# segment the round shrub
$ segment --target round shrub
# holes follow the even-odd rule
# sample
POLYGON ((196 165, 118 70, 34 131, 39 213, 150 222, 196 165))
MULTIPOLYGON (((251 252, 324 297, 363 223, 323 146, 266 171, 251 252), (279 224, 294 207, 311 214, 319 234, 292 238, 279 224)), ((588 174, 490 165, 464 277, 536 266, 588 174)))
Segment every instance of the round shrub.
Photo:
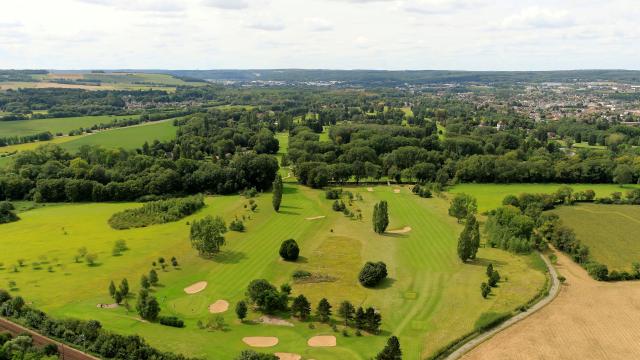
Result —
POLYGON ((285 260, 290 261, 294 261, 298 259, 299 253, 299 249, 298 245, 294 239, 289 239, 284 241, 281 245, 279 252, 280 256, 285 260))
POLYGON ((381 281, 387 277, 387 273, 386 264, 382 262, 372 263, 374 262, 367 262, 362 269, 359 275, 359 281, 363 286, 368 287, 373 287, 379 284, 381 281))

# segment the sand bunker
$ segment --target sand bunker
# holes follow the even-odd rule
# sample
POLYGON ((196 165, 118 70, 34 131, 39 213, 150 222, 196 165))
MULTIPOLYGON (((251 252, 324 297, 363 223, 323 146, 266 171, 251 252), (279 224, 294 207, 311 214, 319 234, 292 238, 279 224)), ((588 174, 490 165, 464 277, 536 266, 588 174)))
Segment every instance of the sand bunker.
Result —
POLYGON ((394 189, 394 193, 396 193, 396 194, 401 192, 401 189, 394 189))
POLYGON ((371 187, 368 187, 367 190, 368 192, 372 192, 375 190, 371 187))
POLYGON ((212 313, 222 313, 227 311, 229 307, 229 303, 227 301, 223 300, 217 300, 216 302, 210 305, 209 306, 209 312, 212 313))
POLYGON ((279 360, 299 360, 302 358, 301 355, 293 353, 289 353, 277 352, 273 354, 279 358, 279 360))
POLYGON ((208 283, 205 281, 201 281, 196 283, 195 283, 185 288, 184 289, 185 293, 190 294, 195 294, 202 291, 206 288, 208 283))
POLYGON ((388 232, 386 233, 395 234, 404 234, 409 232, 413 229, 411 227, 407 226, 401 229, 393 230, 386 231, 388 232))
POLYGON ((244 337, 242 340, 244 343, 252 347, 271 347, 277 345, 279 341, 277 337, 244 337))
POLYGON ((314 217, 307 217, 306 220, 316 220, 325 218, 327 216, 318 216, 314 217))
POLYGON ((265 316, 261 316, 258 321, 264 324, 265 324, 281 326, 287 326, 292 327, 295 325, 294 324, 288 321, 279 318, 266 315, 265 316))
POLYGON ((336 337, 334 336, 317 336, 310 338, 308 341, 308 345, 312 347, 335 347, 336 345, 336 337))
POLYGON ((107 309, 111 309, 119 307, 119 304, 115 303, 111 304, 97 304, 97 307, 100 308, 107 309))

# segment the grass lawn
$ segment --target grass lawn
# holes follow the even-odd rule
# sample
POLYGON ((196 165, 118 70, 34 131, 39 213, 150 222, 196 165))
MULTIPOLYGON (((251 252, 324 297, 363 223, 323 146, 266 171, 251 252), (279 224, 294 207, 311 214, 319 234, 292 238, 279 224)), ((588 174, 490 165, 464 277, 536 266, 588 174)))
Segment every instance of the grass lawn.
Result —
POLYGON ((80 138, 80 136, 73 137, 69 136, 65 136, 61 137, 56 137, 51 140, 47 141, 43 141, 27 143, 7 146, 4 147, 0 147, 0 153, 10 153, 36 149, 38 147, 47 144, 60 144, 76 140, 80 138))
POLYGON ((574 230, 578 239, 590 248, 591 257, 595 260, 608 266, 610 270, 623 270, 630 271, 632 262, 640 262, 640 242, 637 235, 640 230, 640 207, 631 205, 578 204, 574 206, 562 206, 552 211, 559 215, 563 222, 574 230))
POLYGON ((589 145, 588 142, 583 142, 581 143, 575 143, 571 146, 574 148, 578 148, 578 149, 582 148, 585 149, 602 150, 606 150, 607 148, 606 146, 600 145, 589 145))
POLYGON ((114 116, 110 116, 90 116, 62 118, 40 119, 28 120, 10 121, 0 122, 0 132, 1 136, 18 136, 31 135, 48 131, 55 135, 56 133, 60 132, 66 135, 69 131, 81 128, 90 128, 91 126, 103 123, 109 123, 116 119, 138 118, 140 115, 114 116))
MULTIPOLYGON (((280 214, 272 211, 270 194, 257 197, 258 211, 253 214, 244 207, 248 200, 239 196, 207 197, 205 209, 178 222, 120 231, 109 228, 106 220, 115 212, 138 205, 129 203, 50 204, 20 213, 20 222, 0 225, 0 261, 5 265, 0 272, 0 287, 14 279, 19 289, 16 293, 56 316, 99 320, 106 328, 129 334, 139 334, 159 348, 207 358, 231 359, 247 346, 240 340, 246 336, 277 336, 281 343, 267 350, 299 353, 305 358, 328 359, 369 359, 381 349, 391 333, 399 335, 405 359, 424 358, 445 344, 473 329, 474 323, 484 312, 509 312, 533 296, 545 281, 537 256, 515 256, 500 250, 481 248, 476 263, 462 264, 456 258, 456 242, 461 226, 446 215, 447 201, 438 198, 423 199, 413 195, 405 187, 398 195, 389 187, 375 187, 371 193, 364 188, 349 188, 364 198, 353 202, 352 210, 361 209, 365 220, 355 221, 331 210, 331 201, 324 199, 324 192, 286 183, 280 214), (379 336, 344 336, 333 332, 329 326, 316 323, 314 329, 293 319, 294 327, 238 323, 233 312, 234 303, 243 298, 247 283, 256 278, 265 278, 278 285, 287 281, 293 285, 293 296, 304 293, 315 306, 321 297, 326 297, 334 306, 334 313, 340 301, 347 299, 355 304, 375 306, 383 315, 383 333, 379 336), (170 258, 175 255, 180 263, 179 269, 158 270, 161 284, 154 291, 165 315, 175 314, 185 320, 187 328, 177 329, 139 321, 134 310, 96 308, 97 303, 111 303, 107 289, 110 280, 129 279, 133 295, 139 290, 138 280, 159 256, 170 258), (192 250, 188 238, 189 228, 186 223, 209 214, 223 216, 227 223, 235 217, 249 216, 246 233, 229 232, 222 252, 211 259, 203 259, 192 250), (372 231, 370 221, 372 204, 383 199, 389 202, 391 222, 389 230, 411 225, 413 231, 403 235, 377 235, 372 231), (377 289, 365 289, 358 284, 357 275, 364 261, 380 261, 387 262, 390 277, 377 289), (209 319, 207 306, 219 299, 229 300, 232 308, 223 315, 228 327, 226 331, 211 332, 197 329, 196 322, 209 319), (491 261, 505 279, 487 301, 480 296, 479 284, 485 280, 485 267, 491 261), (282 262, 277 255, 279 244, 287 238, 295 238, 301 246, 301 258, 295 263, 282 262), (299 268, 333 277, 333 282, 294 284, 289 274, 299 268), (335 334, 339 345, 334 348, 311 348, 306 345, 307 338, 321 334, 335 334), (81 246, 98 255, 98 265, 91 267, 73 260, 74 255, 81 246), (195 295, 186 295, 182 288, 201 280, 208 281, 208 288, 195 295), (117 257, 111 255, 112 244, 119 239, 125 240, 130 250, 117 257), (26 265, 14 274, 13 267, 21 257, 26 265), (305 220, 317 216, 326 216, 316 220, 305 220)), ((249 319, 256 319, 260 314, 250 313, 249 319)))
POLYGON ((152 142, 155 140, 163 141, 172 139, 176 136, 177 127, 173 126, 173 120, 159 122, 147 123, 141 125, 104 131, 85 136, 78 137, 74 140, 61 144, 62 147, 72 152, 78 151, 82 145, 99 145, 106 148, 118 148, 133 149, 141 147, 145 141, 152 142))
MULTIPOLYGON (((494 209, 500 206, 505 196, 510 194, 517 195, 521 193, 553 193, 563 184, 460 184, 453 187, 448 191, 451 193, 466 193, 474 196, 478 202, 478 211, 482 212, 494 209)), ((607 196, 614 192, 621 192, 624 194, 629 188, 638 186, 632 185, 627 185, 623 188, 615 184, 568 184, 575 191, 590 189, 595 191, 597 197, 607 196)))

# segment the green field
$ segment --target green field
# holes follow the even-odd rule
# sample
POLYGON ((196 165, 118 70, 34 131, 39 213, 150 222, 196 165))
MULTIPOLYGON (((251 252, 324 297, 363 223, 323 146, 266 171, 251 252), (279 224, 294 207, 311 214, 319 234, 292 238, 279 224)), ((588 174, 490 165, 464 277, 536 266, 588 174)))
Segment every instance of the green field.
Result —
POLYGON ((612 270, 623 270, 630 271, 632 262, 640 262, 640 242, 637 235, 640 230, 640 207, 632 205, 579 204, 574 206, 562 206, 552 211, 559 215, 563 222, 574 230, 578 239, 589 247, 591 256, 594 260, 606 265, 612 270))
POLYGON ((75 140, 63 143, 60 146, 72 152, 78 151, 82 145, 99 145, 106 148, 116 148, 133 149, 141 147, 145 140, 152 144, 153 140, 165 141, 173 139, 176 135, 177 127, 173 126, 173 120, 159 122, 147 123, 141 125, 115 129, 96 133, 86 136, 79 137, 75 140))
MULTIPOLYGON (((243 207, 248 201, 240 196, 208 197, 203 210, 178 222, 142 228, 118 231, 108 227, 107 220, 113 213, 137 205, 120 203, 48 205, 22 212, 20 222, 1 225, 0 260, 5 266, 0 272, 0 285, 12 280, 17 281, 18 293, 36 306, 57 316, 99 320, 105 327, 123 333, 141 335, 157 348, 216 359, 231 359, 247 346, 240 340, 246 336, 278 336, 281 343, 265 350, 300 353, 304 358, 329 359, 369 359, 381 349, 390 333, 400 336, 405 359, 424 357, 471 330, 482 313, 510 311, 530 299, 546 281, 538 255, 517 256, 495 249, 481 248, 476 263, 462 265, 456 257, 456 242, 461 226, 446 214, 447 202, 441 198, 423 199, 411 194, 406 187, 398 195, 389 187, 376 187, 372 193, 363 188, 350 188, 364 197, 352 204, 361 209, 365 220, 355 221, 333 211, 323 192, 287 183, 280 213, 275 213, 270 207, 271 195, 257 197, 258 211, 253 213, 243 207), (309 284, 293 284, 293 295, 304 293, 315 306, 321 297, 327 297, 336 309, 340 301, 347 299, 355 304, 375 306, 383 315, 383 333, 379 336, 344 336, 317 322, 313 330, 307 324, 292 320, 294 327, 268 325, 239 324, 233 313, 233 304, 243 298, 246 285, 254 278, 265 278, 276 284, 291 282, 290 274, 299 268, 332 276, 335 281, 309 284), (109 281, 128 277, 134 294, 139 290, 138 280, 159 256, 179 258, 180 268, 159 272, 161 285, 154 292, 165 315, 174 314, 186 320, 187 328, 179 329, 139 321, 134 310, 97 308, 95 304, 112 302, 107 291, 109 281), (228 222, 235 216, 250 216, 245 233, 229 232, 223 252, 211 259, 202 259, 189 245, 187 223, 208 214, 223 216, 228 222), (410 226, 414 229, 409 234, 380 236, 372 231, 370 221, 372 204, 382 199, 389 201, 392 229, 410 226), (377 289, 365 289, 357 283, 357 274, 364 261, 385 261, 389 269, 389 278, 377 289), (232 306, 224 315, 228 331, 210 332, 197 329, 196 322, 210 318, 206 307, 218 299, 227 299, 232 306), (480 296, 479 285, 485 278, 485 267, 491 261, 506 279, 486 301, 480 296), (301 258, 294 264, 279 260, 277 252, 280 241, 294 237, 301 246, 301 258), (306 345, 307 338, 320 334, 336 334, 339 346, 333 348, 311 348, 306 345), (99 255, 97 267, 74 262, 74 253, 82 246, 99 255), (182 288, 201 280, 208 281, 208 287, 197 295, 186 295, 182 288), (111 256, 111 248, 117 239, 124 239, 131 250, 118 257, 111 256), (12 267, 21 258, 26 261, 16 274, 12 267), (305 218, 327 216, 316 221, 305 218)), ((254 319, 260 315, 252 312, 249 318, 254 319)))
MULTIPOLYGON (((483 212, 494 209, 500 206, 505 196, 510 194, 517 195, 521 193, 554 193, 563 184, 460 184, 453 187, 448 191, 451 193, 466 193, 474 196, 478 202, 478 211, 483 212)), ((622 192, 623 194, 631 188, 638 187, 635 185, 627 185, 623 188, 618 185, 612 184, 568 184, 575 191, 580 191, 590 189, 595 191, 597 197, 607 196, 614 192, 622 192)))
POLYGON ((60 132, 66 135, 69 131, 81 128, 86 128, 103 123, 109 123, 116 119, 138 118, 138 115, 118 116, 110 116, 91 116, 77 117, 61 118, 41 119, 0 122, 0 136, 5 137, 31 135, 48 131, 55 135, 56 133, 60 132))

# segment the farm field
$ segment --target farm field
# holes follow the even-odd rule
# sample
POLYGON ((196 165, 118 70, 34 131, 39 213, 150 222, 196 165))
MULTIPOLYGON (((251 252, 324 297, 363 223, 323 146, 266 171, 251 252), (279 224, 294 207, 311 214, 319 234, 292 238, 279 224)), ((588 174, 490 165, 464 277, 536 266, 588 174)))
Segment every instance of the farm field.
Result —
POLYGON ((538 312, 500 332, 465 355, 463 360, 552 359, 634 359, 640 352, 640 314, 637 310, 640 293, 640 283, 627 281, 611 283, 599 282, 590 278, 586 271, 561 252, 555 252, 558 257, 557 269, 566 279, 557 298, 538 312))
MULTIPOLYGON (((517 195, 521 193, 553 193, 560 187, 565 185, 558 184, 472 184, 469 183, 456 185, 449 190, 450 193, 466 193, 472 195, 477 199, 478 205, 478 210, 480 213, 500 207, 505 196, 510 194, 517 195)), ((580 191, 590 189, 596 191, 596 197, 607 196, 614 192, 622 192, 623 194, 630 189, 639 187, 635 185, 625 185, 625 188, 615 184, 567 184, 575 191, 580 191)))
POLYGON ((104 116, 91 116, 60 118, 40 119, 13 121, 6 121, 0 122, 0 136, 6 137, 31 135, 48 131, 55 135, 60 132, 66 135, 69 131, 81 128, 86 128, 103 123, 109 123, 117 119, 125 119, 138 118, 140 115, 111 116, 108 115, 104 116))
POLYGON ((640 230, 640 207, 631 205, 578 204, 574 206, 562 206, 552 211, 559 215, 563 222, 574 230, 578 239, 589 247, 591 256, 595 260, 608 266, 610 270, 622 270, 631 271, 632 262, 640 262, 640 245, 637 235, 640 230))
POLYGON ((123 128, 119 128, 95 133, 90 135, 79 137, 76 140, 64 143, 60 146, 72 152, 78 151, 82 145, 99 145, 105 148, 116 148, 133 149, 141 147, 145 141, 152 142, 155 140, 164 141, 172 139, 176 136, 177 127, 173 126, 172 119, 123 128))
MULTIPOLYGON (((131 203, 50 204, 20 213, 21 221, 0 225, 3 269, 0 273, 0 283, 16 280, 18 293, 38 307, 57 316, 99 320, 105 327, 121 333, 141 335, 156 347, 189 355, 231 359, 247 346, 240 340, 246 336, 277 336, 281 342, 267 351, 297 352, 306 358, 325 359, 368 359, 379 351, 390 333, 400 336, 405 359, 425 357, 472 329, 481 314, 511 311, 534 296, 546 283, 538 255, 516 256, 497 249, 481 248, 476 263, 461 264, 456 255, 456 242, 461 226, 446 214, 448 203, 442 198, 425 199, 412 195, 406 187, 396 194, 392 187, 348 188, 363 197, 352 205, 362 210, 364 221, 355 221, 331 210, 331 201, 324 198, 324 192, 286 183, 281 213, 273 212, 269 193, 257 197, 258 211, 254 213, 243 207, 248 201, 240 196, 208 197, 203 210, 178 222, 128 230, 112 230, 106 220, 115 212, 138 205, 131 203), (292 326, 238 324, 233 313, 234 303, 243 298, 246 285, 255 278, 265 278, 277 285, 288 282, 293 286, 293 296, 304 293, 315 307, 321 297, 327 297, 336 310, 340 301, 347 299, 355 304, 375 306, 383 314, 383 333, 379 336, 344 336, 317 322, 314 329, 291 318, 292 326), (165 316, 174 314, 186 320, 186 329, 176 329, 139 321, 134 310, 97 308, 97 304, 111 302, 107 289, 110 280, 128 278, 134 294, 139 290, 138 280, 159 256, 167 258, 176 256, 180 264, 179 269, 158 270, 161 285, 154 290, 165 316), (223 216, 227 223, 236 216, 250 216, 245 233, 227 232, 227 244, 221 253, 208 260, 199 257, 189 244, 187 223, 209 214, 223 216), (379 236, 372 231, 370 222, 372 205, 379 200, 388 200, 390 209, 391 230, 409 226, 413 229, 405 234, 379 236), (357 275, 364 261, 381 261, 388 264, 389 278, 377 289, 365 289, 358 284, 357 275), (208 306, 220 298, 233 304, 223 316, 228 327, 226 331, 210 332, 198 329, 195 323, 209 319, 208 306), (480 296, 479 285, 485 278, 485 267, 490 261, 506 278, 487 301, 480 296), (280 242, 293 237, 301 244, 301 259, 294 263, 280 261, 277 252, 280 242), (330 275, 334 282, 294 284, 290 276, 295 269, 330 275), (336 335, 338 346, 333 348, 310 348, 305 342, 314 335, 336 335), (98 255, 98 265, 91 267, 73 260, 78 248, 83 247, 98 255), (207 289, 195 295, 186 295, 182 289, 199 281, 208 281, 207 289), (114 241, 124 239, 130 249, 117 257, 110 255, 114 241), (11 270, 21 257, 26 265, 16 273, 11 270)), ((252 312, 248 318, 255 321, 260 315, 252 312)))

